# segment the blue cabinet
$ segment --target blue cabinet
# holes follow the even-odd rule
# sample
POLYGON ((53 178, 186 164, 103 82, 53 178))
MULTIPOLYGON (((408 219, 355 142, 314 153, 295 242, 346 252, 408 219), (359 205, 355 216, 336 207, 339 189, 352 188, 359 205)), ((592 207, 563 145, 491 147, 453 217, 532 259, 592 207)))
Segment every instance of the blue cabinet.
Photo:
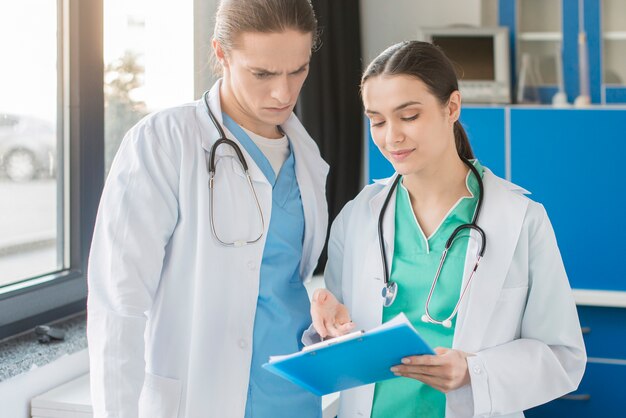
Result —
POLYGON ((505 163, 506 157, 506 132, 505 113, 508 111, 502 107, 471 107, 467 106, 462 109, 460 120, 465 129, 476 157, 483 165, 487 167, 497 175, 504 178, 506 175, 505 163))
MULTIPOLYGON (((587 289, 605 291, 612 295, 621 295, 615 307, 578 306, 579 314, 589 358, 585 375, 579 389, 565 397, 525 412, 528 418, 622 417, 626 408, 626 398, 623 394, 626 381, 626 307, 626 264, 623 259, 626 242, 626 108, 555 109, 550 107, 509 107, 463 107, 461 119, 477 157, 501 177, 510 174, 511 181, 531 191, 531 198, 545 205, 554 228, 571 285, 575 289, 587 289)), ((394 171, 374 146, 369 149, 370 179, 389 175, 394 171)))
MULTIPOLYGON (((626 309, 603 307, 579 306, 578 311, 588 356, 591 361, 599 361, 603 359, 608 359, 619 360, 626 366, 626 334, 625 330, 626 324, 626 309)), ((626 385, 626 378, 621 381, 626 385)))
POLYGON ((369 122, 366 125, 366 131, 367 139, 365 148, 367 155, 367 163, 368 171, 367 169, 368 184, 372 183, 375 180, 390 177, 395 172, 390 162, 384 157, 375 144, 372 139, 369 127, 369 122))
POLYGON ((626 120, 626 110, 565 110, 512 108, 511 113, 511 167, 512 181, 532 192, 531 198, 544 204, 553 224, 572 288, 611 290, 626 290, 626 264, 620 261, 624 255, 626 228, 626 176, 624 169, 624 157, 626 153, 626 135, 623 127, 626 120))
POLYGON ((578 390, 564 397, 541 406, 524 412, 527 418, 593 418, 597 417, 610 418, 622 418, 626 409, 626 400, 623 383, 626 382, 626 364, 619 364, 593 363, 589 362, 584 377, 578 390))
MULTIPOLYGON (((522 42, 527 50, 536 51, 535 59, 544 62, 548 56, 556 57, 558 49, 556 45, 561 46, 564 75, 564 85, 570 104, 580 93, 579 34, 582 29, 586 34, 588 77, 591 103, 626 103, 626 82, 621 57, 626 49, 626 24, 620 17, 624 6, 622 0, 581 0, 583 5, 583 28, 579 28, 580 16, 579 0, 550 0, 539 1, 517 0, 499 0, 498 6, 499 24, 508 27, 511 34, 511 64, 513 85, 516 85, 517 73, 519 69, 519 56, 523 51, 522 42), (522 27, 523 16, 532 16, 532 28, 522 27), (547 28, 541 28, 542 22, 558 20, 557 29, 552 24, 547 28), (552 51, 535 47, 541 43, 554 47, 552 51), (523 9, 534 9, 525 13, 523 9)), ((557 86, 553 74, 548 74, 549 81, 539 86, 539 96, 542 103, 550 103, 557 86)))
POLYGON ((557 417, 580 418, 600 417, 613 418, 623 417, 626 410, 626 397, 624 397, 624 385, 626 381, 626 334, 624 330, 626 322, 626 309, 601 307, 587 307, 581 306, 578 310, 583 329, 588 358, 586 371, 578 390, 564 397, 525 412, 526 418, 552 418, 557 417))
MULTIPOLYGON (((554 228, 572 288, 614 291, 626 291, 626 263, 621 262, 626 246, 626 142, 626 108, 555 109, 547 107, 464 107, 461 118, 477 157, 496 174, 504 178, 510 172, 511 181, 529 190, 532 198, 545 206, 554 228)), ((390 176, 394 172, 391 164, 383 157, 370 138, 368 151, 369 180, 390 176)))
MULTIPOLYGON (((626 231, 626 173, 623 167, 623 157, 626 153, 626 136, 622 127, 626 121, 626 109, 611 109, 603 108, 558 110, 549 108, 510 108, 511 163, 510 170, 513 182, 531 191, 531 198, 545 205, 553 225, 572 288, 612 291, 626 291, 626 264, 622 261, 626 231)), ((585 375, 578 390, 564 397, 526 412, 529 418, 577 417, 622 417, 626 403, 623 384, 626 380, 626 308, 616 308, 579 306, 579 313, 589 359, 585 375)))

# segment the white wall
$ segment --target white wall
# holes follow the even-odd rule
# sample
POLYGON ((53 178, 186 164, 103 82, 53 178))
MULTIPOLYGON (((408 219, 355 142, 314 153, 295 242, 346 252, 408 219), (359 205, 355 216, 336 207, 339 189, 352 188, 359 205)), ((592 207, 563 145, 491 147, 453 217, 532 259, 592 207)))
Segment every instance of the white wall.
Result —
POLYGON ((30 418, 30 400, 34 397, 51 389, 76 378, 88 372, 89 364, 87 348, 76 353, 64 356, 49 364, 0 382, 0 413, 2 417, 13 418, 30 418))
POLYGON ((434 27, 458 24, 480 26, 492 26, 497 24, 497 0, 390 0, 386 1, 376 0, 361 0, 361 24, 364 67, 385 48, 395 43, 405 40, 417 39, 418 28, 422 26, 434 27))

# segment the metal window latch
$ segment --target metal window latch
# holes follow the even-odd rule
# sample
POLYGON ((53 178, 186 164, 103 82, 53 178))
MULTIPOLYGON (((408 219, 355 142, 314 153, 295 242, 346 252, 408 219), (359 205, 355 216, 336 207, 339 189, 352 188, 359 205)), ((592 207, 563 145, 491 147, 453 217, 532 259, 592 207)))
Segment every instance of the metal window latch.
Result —
POLYGON ((591 395, 589 394, 569 394, 562 396, 558 399, 574 401, 587 401, 591 399, 591 395))
POLYGON ((46 325, 40 325, 35 327, 35 333, 40 343, 48 343, 52 340, 64 340, 65 336, 65 331, 58 328, 54 328, 46 325))

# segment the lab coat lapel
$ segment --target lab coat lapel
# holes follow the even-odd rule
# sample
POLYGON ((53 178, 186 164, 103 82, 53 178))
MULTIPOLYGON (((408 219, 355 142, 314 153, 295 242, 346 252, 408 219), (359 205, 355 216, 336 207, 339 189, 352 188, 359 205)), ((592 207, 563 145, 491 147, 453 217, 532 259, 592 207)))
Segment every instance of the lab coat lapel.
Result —
MULTIPOLYGON (((218 80, 209 91, 209 105, 215 117, 224 130, 228 139, 231 139, 238 144, 248 165, 248 172, 253 182, 269 183, 266 177, 250 155, 235 136, 224 126, 222 115, 219 90, 222 80, 218 80)), ((198 109, 198 118, 210 124, 208 133, 202 134, 202 146, 207 154, 207 165, 212 146, 220 137, 218 130, 212 123, 203 100, 201 100, 198 109)), ((232 147, 225 145, 220 145, 216 151, 216 162, 221 158, 227 161, 221 161, 216 164, 224 163, 231 164, 234 172, 239 175, 245 176, 244 172, 232 147)))
MULTIPOLYGON (((508 185, 498 179, 489 171, 485 170, 484 178, 485 196, 482 211, 477 222, 484 231, 487 238, 487 244, 484 256, 480 264, 466 296, 461 304, 457 320, 453 346, 470 352, 478 349, 486 332, 489 321, 497 302, 511 263, 528 205, 528 200, 522 196, 512 192, 508 185)), ((472 230, 472 238, 468 246, 463 283, 464 286, 474 265, 478 248, 479 241, 476 233, 472 230)))
MULTIPOLYGON (((395 208, 396 204, 395 199, 396 192, 395 189, 390 199, 385 212, 383 220, 383 239, 387 258, 386 262, 388 266, 388 271, 391 275, 391 270, 393 258, 395 231, 395 208)), ((374 196, 370 202, 370 208, 372 217, 375 221, 377 232, 378 230, 378 220, 385 200, 397 176, 397 174, 389 178, 376 181, 376 183, 385 185, 381 191, 374 196)), ((382 268, 382 257, 380 254, 377 258, 379 259, 380 269, 379 278, 384 285, 384 274, 382 268)), ((379 248, 378 236, 377 240, 371 244, 379 248)))
MULTIPOLYGON (((373 220, 373 229, 366 227, 359 231, 360 239, 352 245, 358 245, 360 255, 363 254, 363 258, 357 261, 363 264, 352 267, 352 274, 353 287, 358 294, 352 300, 351 307, 351 315, 357 327, 361 329, 372 329, 382 323, 383 303, 381 292, 384 285, 382 258, 380 251, 378 232, 378 220, 381 209, 388 194, 395 176, 388 179, 375 181, 384 187, 369 200, 370 211, 369 218, 373 220)), ((361 416, 369 416, 372 408, 375 387, 373 383, 342 393, 342 405, 339 412, 340 416, 346 415, 345 411, 356 408, 361 416)), ((395 200, 395 191, 387 207, 383 221, 383 238, 390 272, 391 272, 394 248, 395 200)))
MULTIPOLYGON (((375 228, 374 239, 368 239, 365 249, 364 270, 367 274, 362 277, 355 277, 355 280, 366 280, 366 286, 364 286, 358 308, 363 306, 363 312, 360 312, 360 317, 367 323, 358 323, 359 327, 367 329, 382 324, 383 300, 381 292, 384 286, 384 274, 378 234, 378 221, 381 209, 395 179, 396 176, 375 182, 384 186, 370 201, 371 216, 374 221, 375 228)), ((383 220, 383 240, 386 253, 388 271, 391 275, 394 248, 395 228, 395 190, 387 206, 383 220)))
POLYGON ((305 221, 305 231, 303 249, 303 256, 300 271, 302 279, 309 279, 317 263, 319 255, 324 244, 327 231, 328 219, 328 213, 325 195, 325 183, 329 168, 328 164, 322 159, 317 148, 313 149, 316 144, 293 113, 281 127, 290 140, 290 144, 295 160, 295 171, 301 197, 305 221))

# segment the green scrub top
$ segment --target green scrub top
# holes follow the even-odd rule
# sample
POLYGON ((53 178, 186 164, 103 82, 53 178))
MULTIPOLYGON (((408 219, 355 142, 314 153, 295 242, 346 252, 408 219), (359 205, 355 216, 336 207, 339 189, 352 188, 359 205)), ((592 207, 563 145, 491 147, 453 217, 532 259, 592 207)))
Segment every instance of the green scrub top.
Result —
MULTIPOLYGON (((451 348, 456 322, 456 315, 452 322, 452 328, 446 328, 441 325, 422 322, 421 318, 425 311, 425 304, 447 240, 457 226, 471 222, 478 200, 479 190, 477 180, 470 171, 465 182, 474 197, 462 197, 450 210, 440 225, 430 237, 426 238, 414 214, 407 189, 400 183, 396 193, 395 236, 391 276, 398 286, 398 294, 392 306, 383 308, 383 323, 403 312, 430 346, 451 348)), ((445 416, 445 394, 434 389, 414 379, 397 377, 376 384, 371 418, 393 418, 414 417, 436 418, 445 416)), ((443 320, 451 314, 459 298, 468 243, 469 231, 460 233, 449 251, 429 305, 431 316, 438 320, 443 320)), ((482 177, 483 169, 476 159, 472 162, 482 177)))

